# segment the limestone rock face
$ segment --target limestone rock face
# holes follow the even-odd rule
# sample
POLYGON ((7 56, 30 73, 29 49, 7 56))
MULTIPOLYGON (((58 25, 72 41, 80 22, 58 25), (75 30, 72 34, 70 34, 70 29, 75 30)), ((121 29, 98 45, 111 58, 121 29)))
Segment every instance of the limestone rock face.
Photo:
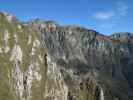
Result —
POLYGON ((62 75, 55 62, 51 60, 52 59, 48 56, 45 55, 49 55, 48 54, 45 49, 42 42, 41 32, 40 32, 29 25, 26 25, 16 21, 12 22, 7 19, 10 15, 4 13, 0 13, 0 64, 0 100, 52 100, 67 100, 68 87, 67 86, 62 75))
POLYGON ((0 13, 0 100, 133 100, 133 41, 133 37, 132 33, 116 33, 110 36, 105 36, 93 30, 87 29, 77 26, 61 26, 52 21, 44 21, 39 19, 30 21, 26 23, 19 22, 15 17, 9 14, 5 13, 0 13))

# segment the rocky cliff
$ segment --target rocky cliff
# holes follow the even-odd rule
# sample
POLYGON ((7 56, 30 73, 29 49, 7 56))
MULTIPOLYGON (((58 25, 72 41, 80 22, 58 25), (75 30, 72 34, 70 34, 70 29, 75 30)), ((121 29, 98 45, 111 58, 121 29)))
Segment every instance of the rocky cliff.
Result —
POLYGON ((9 14, 5 13, 0 13, 0 100, 133 100, 133 41, 133 37, 132 33, 116 33, 110 36, 105 36, 93 30, 87 29, 77 26, 62 26, 52 21, 45 21, 37 19, 25 23, 21 22, 13 16, 9 14))

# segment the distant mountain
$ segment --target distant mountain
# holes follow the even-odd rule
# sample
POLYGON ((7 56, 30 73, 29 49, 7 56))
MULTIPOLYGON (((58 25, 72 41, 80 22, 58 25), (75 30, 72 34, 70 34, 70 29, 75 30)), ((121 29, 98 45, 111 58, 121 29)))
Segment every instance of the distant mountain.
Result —
POLYGON ((6 13, 0 13, 0 100, 133 100, 133 34, 128 32, 122 33, 116 33, 110 36, 106 36, 99 33, 94 30, 84 28, 76 25, 62 26, 52 21, 46 21, 38 19, 29 21, 24 23, 19 21, 16 17, 6 13))

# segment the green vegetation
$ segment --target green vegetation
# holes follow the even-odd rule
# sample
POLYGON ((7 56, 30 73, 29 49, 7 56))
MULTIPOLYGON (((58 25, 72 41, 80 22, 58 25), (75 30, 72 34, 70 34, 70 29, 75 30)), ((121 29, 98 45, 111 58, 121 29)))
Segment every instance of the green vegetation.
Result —
MULTIPOLYGON (((21 70, 21 71, 25 72, 28 68, 29 64, 31 63, 31 59, 32 59, 30 55, 33 44, 33 43, 36 39, 40 41, 41 38, 40 37, 39 32, 32 28, 30 32, 32 36, 31 44, 28 45, 27 42, 28 44, 29 29, 30 27, 25 26, 17 22, 15 22, 9 23, 6 18, 4 14, 2 13, 0 13, 0 48, 4 47, 3 46, 3 36, 6 29, 9 33, 9 37, 10 37, 8 41, 8 45, 10 49, 10 52, 6 53, 0 53, 0 72, 1 70, 0 77, 0 100, 16 100, 15 94, 16 93, 11 91, 10 83, 9 83, 11 79, 11 71, 13 66, 13 62, 10 62, 11 51, 13 48, 15 44, 14 38, 14 34, 17 34, 18 42, 22 50, 23 54, 22 62, 20 66, 21 70), (22 30, 21 32, 18 28, 18 25, 20 25, 22 26, 22 30)), ((34 95, 34 99, 32 100, 40 100, 44 99, 42 97, 44 93, 45 89, 45 87, 47 76, 47 65, 45 65, 44 60, 45 51, 43 47, 38 47, 40 48, 36 48, 36 54, 34 58, 34 63, 36 62, 40 63, 39 64, 40 71, 37 73, 42 74, 40 75, 45 77, 42 77, 41 82, 37 82, 37 80, 34 80, 33 83, 32 90, 34 90, 35 91, 31 94, 34 95), (39 55, 41 56, 43 61, 40 61, 39 56, 39 55), (39 84, 36 84, 37 83, 39 84), (39 88, 41 89, 38 89, 39 88)), ((36 70, 36 65, 35 68, 36 70)), ((24 96, 26 96, 25 94, 24 96)))

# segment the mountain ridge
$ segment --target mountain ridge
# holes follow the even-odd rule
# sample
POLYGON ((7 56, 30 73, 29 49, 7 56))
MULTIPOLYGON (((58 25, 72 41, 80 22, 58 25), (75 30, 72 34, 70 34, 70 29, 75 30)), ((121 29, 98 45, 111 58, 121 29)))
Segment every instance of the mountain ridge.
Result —
POLYGON ((5 100, 24 100, 133 100, 133 80, 132 75, 133 65, 133 34, 128 32, 112 34, 113 35, 107 36, 103 35, 96 31, 92 29, 88 29, 75 25, 62 26, 52 21, 34 20, 24 23, 20 22, 17 18, 9 14, 5 13, 0 13, 0 72, 1 70, 0 77, 1 82, 0 85, 0 99, 5 100))

